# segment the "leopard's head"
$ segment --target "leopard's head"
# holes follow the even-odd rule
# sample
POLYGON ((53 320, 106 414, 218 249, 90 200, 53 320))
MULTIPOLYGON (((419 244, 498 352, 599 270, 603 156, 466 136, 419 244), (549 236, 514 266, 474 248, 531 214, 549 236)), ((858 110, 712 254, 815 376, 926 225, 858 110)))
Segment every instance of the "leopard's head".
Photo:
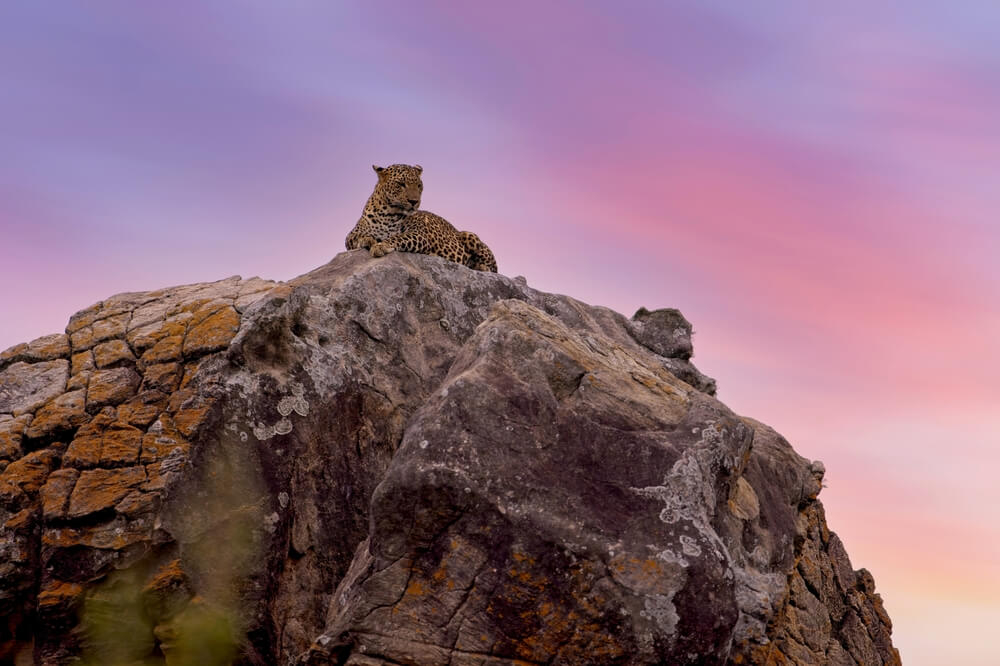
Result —
POLYGON ((381 203, 388 206, 393 212, 407 213, 418 210, 422 193, 422 183, 421 179, 422 167, 418 165, 414 166, 402 164, 395 164, 387 167, 372 166, 378 177, 375 193, 380 195, 381 203))

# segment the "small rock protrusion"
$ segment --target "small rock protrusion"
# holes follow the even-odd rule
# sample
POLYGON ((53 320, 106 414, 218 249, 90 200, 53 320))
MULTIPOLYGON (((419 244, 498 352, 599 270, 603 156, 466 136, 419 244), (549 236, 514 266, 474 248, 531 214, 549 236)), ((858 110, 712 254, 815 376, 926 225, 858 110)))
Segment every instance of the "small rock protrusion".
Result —
POLYGON ((692 324, 675 308, 664 308, 651 311, 642 306, 632 317, 629 328, 632 335, 639 343, 664 357, 686 360, 690 359, 693 353, 692 336, 692 324))

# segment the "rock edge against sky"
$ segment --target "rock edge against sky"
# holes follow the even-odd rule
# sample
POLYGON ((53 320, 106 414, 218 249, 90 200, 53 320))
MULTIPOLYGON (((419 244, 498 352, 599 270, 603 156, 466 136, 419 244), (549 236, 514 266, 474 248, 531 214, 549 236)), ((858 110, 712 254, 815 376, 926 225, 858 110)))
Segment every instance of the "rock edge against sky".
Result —
POLYGON ((889 621, 868 571, 854 571, 842 543, 827 527, 820 501, 823 465, 804 460, 774 429, 734 413, 715 398, 715 383, 692 366, 691 327, 677 310, 641 310, 632 318, 528 287, 524 279, 476 272, 434 257, 397 253, 376 261, 356 250, 288 283, 238 279, 114 296, 72 316, 65 332, 13 347, 0 355, 0 555, 0 663, 32 655, 42 664, 63 664, 75 659, 153 663, 447 664, 566 663, 899 664, 889 621))

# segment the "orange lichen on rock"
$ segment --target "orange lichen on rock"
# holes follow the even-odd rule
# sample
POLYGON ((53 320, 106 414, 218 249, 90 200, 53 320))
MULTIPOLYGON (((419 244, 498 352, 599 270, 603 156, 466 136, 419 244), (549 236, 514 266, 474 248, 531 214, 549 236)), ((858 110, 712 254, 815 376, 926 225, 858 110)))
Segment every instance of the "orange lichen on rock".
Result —
POLYGON ((178 613, 193 596, 193 592, 190 581, 182 566, 180 559, 175 559, 166 563, 156 570, 142 590, 144 605, 147 611, 151 616, 159 618, 166 618, 178 613))
POLYGON ((48 615, 58 610, 67 610, 75 606, 82 600, 85 588, 81 584, 61 581, 49 581, 38 594, 38 612, 48 615))
POLYGON ((110 416, 99 414, 92 422, 81 427, 64 455, 63 463, 68 466, 84 468, 101 466, 106 468, 133 465, 138 462, 144 432, 135 427, 116 420, 110 416))
POLYGON ((86 422, 88 417, 85 411, 85 390, 77 390, 64 393, 48 403, 35 413, 34 417, 24 434, 28 438, 33 439, 46 437, 58 432, 72 429, 86 422))
POLYGON ((123 340, 119 339, 115 339, 96 345, 93 350, 94 359, 96 367, 100 369, 107 368, 125 362, 134 362, 135 358, 127 343, 123 340))
POLYGON ((80 474, 79 470, 71 468, 62 468, 52 472, 40 490, 40 497, 42 505, 43 516, 47 519, 61 518, 65 517, 70 495, 80 474))
POLYGON ((146 481, 145 469, 141 466, 120 469, 100 469, 86 470, 81 473, 70 497, 67 513, 68 518, 77 518, 112 508, 128 493, 131 488, 146 481))
POLYGON ((23 362, 34 363, 68 357, 70 350, 68 335, 62 334, 52 334, 37 338, 31 342, 18 344, 0 353, 0 367, 17 362, 23 362))
POLYGON ((184 337, 181 333, 176 335, 170 335, 158 340, 146 351, 142 354, 142 361, 147 364, 153 364, 179 360, 182 356, 182 350, 184 337))
POLYGON ((176 389, 180 380, 182 365, 176 362, 165 362, 163 363, 156 363, 146 366, 143 379, 142 390, 146 391, 153 390, 169 393, 176 389))
POLYGON ((92 413, 107 405, 117 405, 127 400, 135 394, 141 383, 141 377, 132 369, 127 367, 93 371, 89 381, 86 399, 86 410, 92 413))
POLYGON ((30 453, 11 463, 0 475, 0 494, 5 486, 16 489, 28 495, 34 495, 43 486, 51 471, 58 463, 58 455, 50 449, 46 449, 30 453))
POLYGON ((210 406, 205 407, 185 409, 178 410, 173 416, 174 423, 178 431, 185 437, 191 437, 206 421, 210 412, 210 406))
POLYGON ((72 354, 71 359, 71 375, 77 375, 82 372, 96 369, 96 364, 93 350, 89 349, 72 354))
POLYGON ((200 322, 193 325, 188 331, 183 344, 183 353, 187 357, 224 349, 235 335, 239 328, 240 316, 232 306, 226 306, 210 315, 200 322))
POLYGON ((137 397, 118 406, 117 411, 118 419, 122 422, 140 428, 148 428, 159 416, 165 406, 165 399, 160 399, 159 395, 151 392, 138 395, 137 397))
POLYGON ((11 460, 20 457, 21 453, 21 444, 25 430, 33 418, 31 414, 25 414, 18 417, 0 417, 0 460, 6 459, 11 460))

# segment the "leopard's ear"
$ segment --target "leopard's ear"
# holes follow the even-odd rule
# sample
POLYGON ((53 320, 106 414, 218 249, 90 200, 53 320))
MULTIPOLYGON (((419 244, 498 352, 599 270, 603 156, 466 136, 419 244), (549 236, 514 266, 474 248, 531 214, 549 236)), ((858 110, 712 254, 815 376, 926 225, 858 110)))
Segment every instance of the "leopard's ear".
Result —
POLYGON ((422 173, 422 166, 420 165, 414 165, 414 168, 419 172, 417 173, 422 173))
POLYGON ((384 170, 384 167, 381 167, 373 164, 372 167, 376 174, 380 176, 384 170))

